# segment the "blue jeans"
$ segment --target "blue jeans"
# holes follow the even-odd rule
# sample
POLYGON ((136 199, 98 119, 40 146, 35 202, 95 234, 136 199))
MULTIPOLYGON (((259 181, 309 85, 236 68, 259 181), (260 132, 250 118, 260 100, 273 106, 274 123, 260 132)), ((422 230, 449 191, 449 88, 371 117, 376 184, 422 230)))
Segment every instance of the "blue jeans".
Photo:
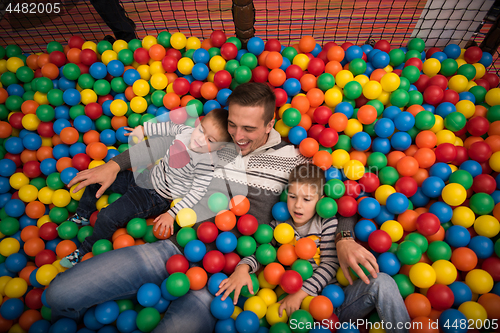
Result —
MULTIPOLYGON (((116 230, 123 227, 133 218, 145 218, 162 213, 169 208, 170 201, 160 196, 149 184, 149 173, 146 171, 137 181, 145 186, 138 186, 133 171, 128 171, 119 172, 116 179, 109 188, 113 192, 123 195, 111 204, 100 211, 97 218, 92 235, 87 237, 80 247, 80 256, 92 251, 92 247, 95 242, 101 239, 110 239, 116 230)), ((96 209, 96 194, 101 184, 94 184, 86 187, 78 206, 77 213, 81 216, 88 218, 96 209)))
MULTIPOLYGON (((170 257, 181 252, 168 239, 152 243, 124 248, 104 253, 85 261, 66 271, 57 275, 48 288, 46 296, 47 301, 51 308, 53 322, 64 317, 78 321, 82 319, 85 311, 94 305, 113 300, 135 298, 138 290, 144 283, 153 283, 159 285, 168 277, 165 264, 170 257)), ((171 302, 170 306, 161 321, 153 332, 212 332, 215 326, 216 320, 211 314, 210 305, 213 297, 206 288, 196 291, 190 291, 185 295, 171 302)))
POLYGON ((356 319, 361 319, 365 317, 375 308, 384 324, 387 333, 406 333, 410 330, 404 328, 404 324, 411 321, 404 302, 401 296, 397 285, 391 276, 381 272, 376 279, 370 276, 370 283, 366 284, 361 280, 354 281, 353 285, 349 285, 344 288, 345 299, 342 305, 335 309, 335 313, 341 322, 352 322, 356 323, 356 319))

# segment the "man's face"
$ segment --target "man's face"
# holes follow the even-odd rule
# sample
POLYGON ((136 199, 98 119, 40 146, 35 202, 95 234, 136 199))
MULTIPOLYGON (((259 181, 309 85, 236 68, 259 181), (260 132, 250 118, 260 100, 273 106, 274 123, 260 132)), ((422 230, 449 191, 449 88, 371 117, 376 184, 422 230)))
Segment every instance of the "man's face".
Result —
POLYGON ((274 119, 266 125, 263 119, 264 111, 264 107, 243 106, 233 103, 229 106, 228 123, 228 131, 236 145, 240 148, 242 155, 246 155, 255 150, 266 143, 268 135, 274 124, 274 119))

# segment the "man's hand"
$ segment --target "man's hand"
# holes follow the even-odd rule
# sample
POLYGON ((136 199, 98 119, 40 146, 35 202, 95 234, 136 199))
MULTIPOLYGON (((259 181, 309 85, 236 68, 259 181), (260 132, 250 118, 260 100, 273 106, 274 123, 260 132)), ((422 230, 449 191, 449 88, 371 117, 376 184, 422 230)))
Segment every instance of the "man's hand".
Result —
POLYGON ((282 299, 283 300, 276 302, 281 304, 279 308, 279 316, 283 318, 283 310, 285 310, 285 314, 291 315, 291 314, 299 309, 300 309, 301 304, 305 297, 309 296, 308 295, 305 291, 301 290, 299 290, 299 291, 293 294, 289 294, 282 299))
POLYGON ((130 131, 130 133, 126 133, 123 135, 127 136, 131 136, 130 135, 134 136, 139 140, 136 142, 140 142, 143 141, 144 137, 144 129, 142 125, 140 125, 134 128, 126 127, 125 126, 125 130, 130 131))
POLYGON ((154 231, 155 232, 159 229, 158 235, 165 237, 170 234, 171 235, 173 235, 174 231, 174 219, 168 212, 163 214, 162 214, 155 218, 153 222, 154 224, 155 222, 154 231))
POLYGON ((346 278, 352 286, 353 282, 349 272, 349 267, 358 274, 359 278, 363 280, 366 284, 369 284, 369 279, 365 274, 359 265, 360 264, 366 268, 375 279, 379 271, 379 267, 375 258, 374 255, 361 245, 351 239, 341 239, 336 244, 338 259, 343 272, 346 278))
POLYGON ((103 165, 98 166, 94 168, 81 171, 73 178, 67 186, 69 188, 78 183, 79 183, 72 192, 75 193, 89 185, 94 184, 98 184, 102 185, 96 194, 96 198, 100 198, 109 187, 116 179, 117 175, 120 171, 120 167, 115 161, 109 161, 103 165))
POLYGON ((253 290, 252 281, 249 272, 251 268, 247 265, 238 265, 232 275, 230 277, 222 281, 219 286, 219 290, 215 296, 219 296, 224 292, 222 299, 224 301, 230 294, 234 289, 234 297, 233 302, 236 306, 241 289, 244 285, 247 285, 249 292, 253 295, 253 290))

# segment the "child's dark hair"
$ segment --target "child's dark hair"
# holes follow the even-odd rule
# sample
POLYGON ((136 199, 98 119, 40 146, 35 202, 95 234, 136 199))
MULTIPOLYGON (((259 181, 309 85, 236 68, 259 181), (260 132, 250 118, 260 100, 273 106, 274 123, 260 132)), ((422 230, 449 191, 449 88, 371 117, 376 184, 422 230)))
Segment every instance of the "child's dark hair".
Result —
POLYGON ((294 183, 304 184, 316 186, 319 197, 323 197, 323 189, 325 182, 325 172, 319 167, 315 165, 310 163, 298 165, 291 171, 289 178, 288 183, 289 186, 294 183))
POLYGON ((214 109, 207 113, 202 120, 202 121, 206 119, 211 119, 219 130, 221 131, 223 142, 232 142, 232 138, 228 132, 228 112, 226 109, 218 108, 219 109, 214 109))
POLYGON ((235 104, 246 107, 264 107, 264 112, 263 119, 266 126, 273 119, 276 108, 276 98, 274 93, 267 84, 254 82, 247 82, 236 87, 227 100, 227 105, 235 104))

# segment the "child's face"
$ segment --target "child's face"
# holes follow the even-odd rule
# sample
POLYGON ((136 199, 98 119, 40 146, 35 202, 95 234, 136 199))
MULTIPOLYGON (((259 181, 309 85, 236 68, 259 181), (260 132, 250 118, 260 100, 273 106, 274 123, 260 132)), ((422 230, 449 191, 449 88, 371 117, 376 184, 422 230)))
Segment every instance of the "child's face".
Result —
POLYGON ((196 152, 201 153, 205 153, 218 150, 224 147, 226 143, 222 141, 222 135, 221 131, 214 123, 213 119, 203 119, 193 132, 191 136, 190 145, 190 149, 196 152))
POLYGON ((288 190, 287 205, 290 214, 293 220, 297 224, 302 224, 307 222, 315 215, 316 211, 316 205, 320 198, 319 197, 317 186, 298 182, 289 184, 288 190))

